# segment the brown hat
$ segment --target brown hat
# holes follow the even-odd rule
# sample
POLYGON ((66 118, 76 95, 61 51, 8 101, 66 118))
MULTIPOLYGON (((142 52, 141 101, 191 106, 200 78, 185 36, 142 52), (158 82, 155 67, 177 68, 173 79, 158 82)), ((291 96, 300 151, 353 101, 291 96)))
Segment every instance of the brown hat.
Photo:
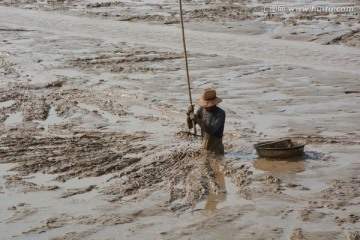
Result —
POLYGON ((196 100, 196 103, 202 107, 210 107, 216 105, 221 102, 222 102, 222 99, 216 96, 216 91, 213 89, 205 89, 203 93, 201 98, 196 100))

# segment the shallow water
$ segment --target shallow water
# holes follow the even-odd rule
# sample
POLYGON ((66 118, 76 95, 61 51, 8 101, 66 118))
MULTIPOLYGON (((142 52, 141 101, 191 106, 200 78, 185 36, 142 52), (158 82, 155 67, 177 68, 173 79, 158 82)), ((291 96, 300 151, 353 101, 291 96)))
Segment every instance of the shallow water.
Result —
POLYGON ((15 101, 13 100, 8 100, 10 101, 1 102, 0 104, 0 108, 6 108, 11 106, 15 104, 15 101))
MULTIPOLYGON (((49 239, 53 237, 64 239, 78 238, 167 239, 291 239, 299 227, 306 239, 345 239, 348 233, 357 231, 357 224, 346 220, 351 214, 358 215, 359 125, 358 94, 343 94, 346 90, 358 88, 359 70, 359 50, 355 48, 319 44, 322 35, 317 36, 315 42, 306 42, 307 38, 321 33, 318 23, 308 20, 314 33, 294 34, 298 41, 283 40, 293 31, 303 26, 286 26, 286 32, 274 38, 282 24, 235 20, 218 22, 209 19, 225 15, 231 17, 231 12, 213 3, 206 5, 185 3, 189 10, 202 6, 204 16, 210 13, 210 18, 200 18, 200 22, 187 22, 190 71, 193 100, 199 98, 204 88, 215 87, 224 101, 220 105, 227 113, 224 141, 227 151, 221 167, 213 165, 209 169, 197 163, 201 139, 187 135, 179 137, 177 133, 188 130, 185 124, 185 113, 189 101, 187 92, 179 26, 174 24, 149 24, 142 19, 131 22, 119 21, 121 17, 146 16, 151 12, 160 16, 178 9, 178 5, 145 5, 150 1, 140 2, 125 1, 127 5, 87 8, 83 4, 95 2, 89 1, 60 11, 38 11, 0 6, 1 21, 9 28, 24 28, 32 31, 0 31, 3 42, 3 61, 0 71, 6 75, 1 84, 3 93, 13 94, 14 100, 0 102, 0 111, 4 111, 18 102, 35 101, 21 96, 42 96, 51 107, 46 121, 23 122, 21 105, 0 124, 3 131, 0 146, 1 160, 12 164, 0 164, 1 229, 6 229, 0 236, 5 239, 49 239), (302 161, 269 160, 258 158, 252 146, 256 142, 286 136, 296 136, 309 141, 302 161), (107 110, 104 99, 113 101, 115 107, 123 105, 124 115, 115 115, 116 109, 107 110), (212 190, 209 181, 217 182, 220 191, 196 198, 200 191, 212 190), (63 86, 46 88, 46 84, 62 79, 66 80, 63 86), (15 175, 24 181, 6 182, 5 175, 15 175), (11 167, 19 167, 24 172, 7 172, 11 167), (333 219, 338 216, 345 219, 345 223, 339 224, 333 219), (189 183, 185 180, 193 172, 196 178, 189 183), (111 16, 101 17, 95 12, 109 12, 111 16), (218 12, 207 12, 206 7, 215 7, 218 12), (53 229, 50 219, 60 226, 53 229), (193 195, 193 206, 186 205, 193 195), (88 13, 79 16, 84 9, 88 13), (59 188, 49 190, 52 185, 59 188), (64 181, 54 181, 58 177, 64 181)), ((188 19, 197 19, 194 11, 187 11, 188 19)), ((331 24, 336 16, 330 15, 326 24, 331 24)), ((353 22, 338 16, 342 22, 353 22)), ((324 35, 334 36, 338 33, 332 32, 324 35)))
POLYGON ((22 112, 18 112, 10 114, 9 115, 6 119, 4 123, 6 125, 15 125, 23 122, 23 117, 22 112))
POLYGON ((49 127, 59 124, 65 123, 67 120, 64 118, 58 116, 54 107, 51 107, 50 109, 47 117, 46 120, 42 121, 33 121, 39 124, 43 127, 45 132, 49 131, 49 127))

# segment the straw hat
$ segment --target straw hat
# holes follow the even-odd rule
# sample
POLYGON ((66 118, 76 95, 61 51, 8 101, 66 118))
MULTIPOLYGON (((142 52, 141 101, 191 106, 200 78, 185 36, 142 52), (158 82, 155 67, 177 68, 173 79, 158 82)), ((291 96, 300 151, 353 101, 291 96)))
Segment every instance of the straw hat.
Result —
POLYGON ((213 89, 205 89, 203 93, 201 98, 196 100, 196 103, 202 107, 210 107, 216 105, 221 102, 222 102, 222 99, 216 96, 216 91, 213 89))

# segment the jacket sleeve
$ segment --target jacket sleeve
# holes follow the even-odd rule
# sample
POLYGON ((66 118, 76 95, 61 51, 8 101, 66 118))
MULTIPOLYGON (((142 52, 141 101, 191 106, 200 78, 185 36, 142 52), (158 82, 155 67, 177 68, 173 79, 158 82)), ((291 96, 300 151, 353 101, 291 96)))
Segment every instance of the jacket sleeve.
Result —
POLYGON ((201 127, 202 123, 202 108, 198 108, 196 111, 196 113, 194 115, 194 119, 195 123, 200 125, 201 127))

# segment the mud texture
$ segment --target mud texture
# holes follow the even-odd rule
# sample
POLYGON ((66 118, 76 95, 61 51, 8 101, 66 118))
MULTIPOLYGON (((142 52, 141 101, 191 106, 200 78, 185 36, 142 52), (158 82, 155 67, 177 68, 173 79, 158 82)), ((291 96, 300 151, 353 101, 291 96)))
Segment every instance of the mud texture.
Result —
MULTIPOLYGON (((226 155, 218 156, 201 151, 201 136, 195 136, 186 128, 185 115, 189 102, 179 23, 178 4, 166 1, 87 1, 25 1, 5 0, 0 2, 0 149, 0 213, 1 239, 347 239, 359 239, 360 171, 359 84, 359 9, 356 0, 345 5, 355 7, 353 12, 343 13, 282 12, 272 13, 264 12, 265 6, 277 3, 272 1, 185 1, 184 10, 193 101, 201 96, 203 88, 214 87, 223 101, 220 105, 227 113, 224 140, 226 155), (306 142, 304 155, 290 159, 266 159, 255 155, 253 143, 286 137, 306 142)), ((306 5, 302 0, 291 4, 306 5)), ((344 4, 332 0, 329 4, 344 4)))

